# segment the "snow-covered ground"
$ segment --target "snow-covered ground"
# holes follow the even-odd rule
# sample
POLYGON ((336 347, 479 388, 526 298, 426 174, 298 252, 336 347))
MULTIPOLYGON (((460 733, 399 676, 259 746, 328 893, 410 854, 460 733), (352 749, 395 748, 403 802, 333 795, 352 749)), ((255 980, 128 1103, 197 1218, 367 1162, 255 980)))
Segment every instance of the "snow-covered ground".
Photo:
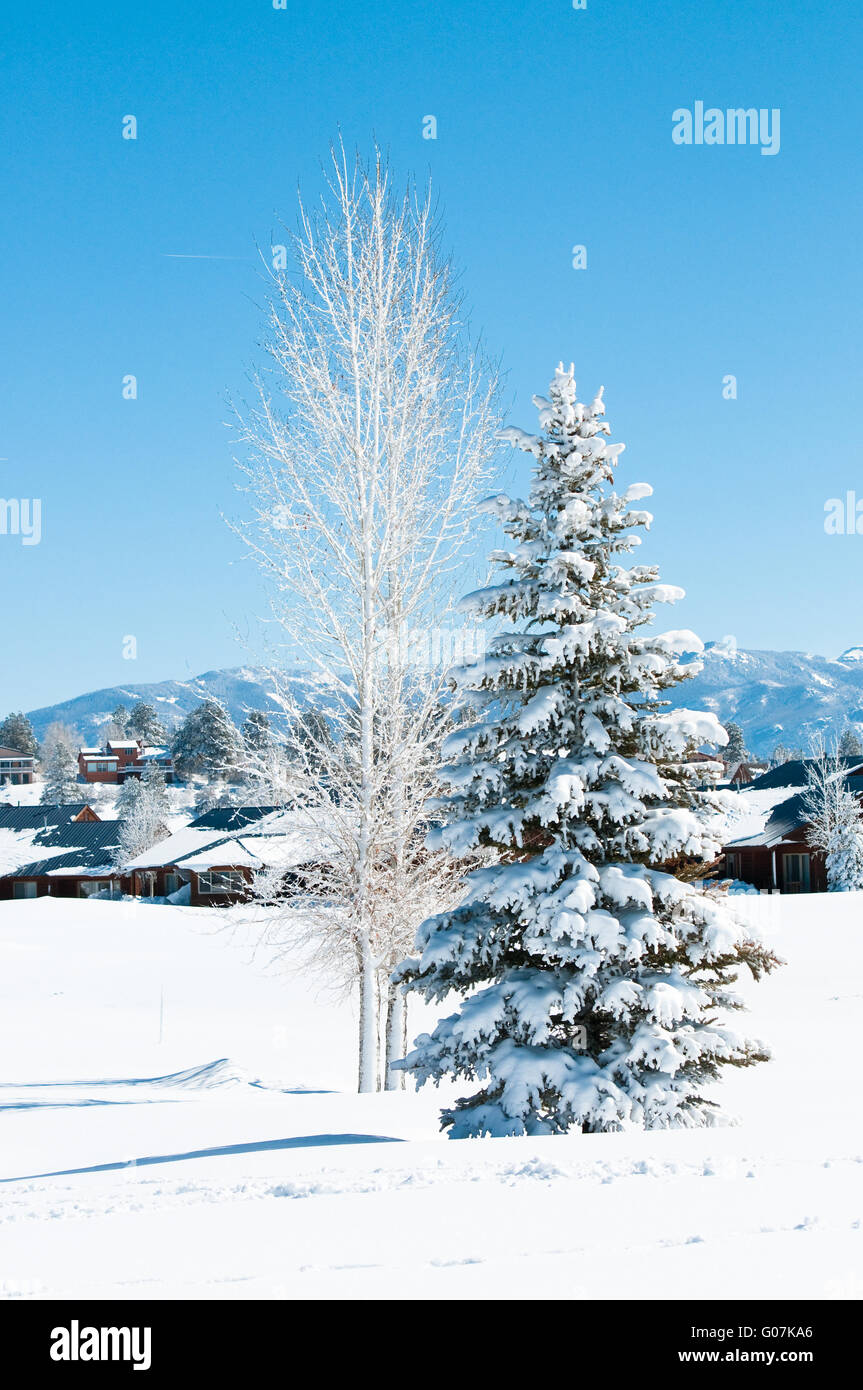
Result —
POLYGON ((860 1298, 863 1153, 856 1062, 863 979, 861 895, 741 899, 742 910, 765 922, 788 965, 755 989, 749 1031, 769 1041, 774 1062, 734 1074, 722 1087, 725 1107, 741 1116, 739 1126, 704 1131, 448 1142, 437 1131, 438 1092, 354 1095, 354 1018, 350 1004, 328 997, 306 975, 275 976, 251 955, 246 914, 135 903, 32 901, 0 906, 0 1291, 6 1297, 440 1297, 771 1297, 860 1298))

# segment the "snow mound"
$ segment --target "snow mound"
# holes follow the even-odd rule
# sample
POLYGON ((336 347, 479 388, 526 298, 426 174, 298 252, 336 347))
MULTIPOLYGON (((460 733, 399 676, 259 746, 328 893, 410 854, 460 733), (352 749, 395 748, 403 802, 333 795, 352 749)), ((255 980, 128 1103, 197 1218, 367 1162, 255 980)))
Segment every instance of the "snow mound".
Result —
MULTIPOLYGON (((255 1084, 252 1075, 226 1058, 222 1058, 205 1064, 162 1076, 144 1079, 140 1082, 129 1082, 125 1084, 145 1084, 149 1086, 176 1089, 193 1090, 243 1086, 255 1084)), ((105 1084, 123 1084, 115 1082, 105 1084)))
MULTIPOLYGON (((233 1088, 256 1085, 256 1078, 227 1059, 224 1058, 169 1074, 150 1077, 130 1077, 17 1083, 17 1089, 30 1092, 49 1093, 72 1090, 80 1091, 101 1090, 121 1091, 125 1088, 138 1087, 149 1090, 182 1091, 209 1090, 222 1087, 233 1088)), ((6 1083, 0 1089, 0 1101, 6 1092, 16 1089, 16 1083, 6 1083)))

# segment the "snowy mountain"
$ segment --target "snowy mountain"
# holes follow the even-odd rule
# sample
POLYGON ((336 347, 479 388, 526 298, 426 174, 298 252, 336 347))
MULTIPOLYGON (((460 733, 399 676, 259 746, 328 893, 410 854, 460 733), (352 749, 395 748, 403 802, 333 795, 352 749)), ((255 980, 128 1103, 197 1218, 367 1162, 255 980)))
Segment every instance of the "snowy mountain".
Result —
MULTIPOLYGON (((139 699, 151 703, 169 731, 178 725, 188 713, 206 699, 215 698, 223 703, 236 724, 241 724, 250 710, 255 709, 276 713, 279 708, 272 681, 265 670, 242 667, 209 671, 187 680, 169 680, 153 683, 132 683, 103 689, 28 712, 36 734, 40 738, 49 724, 58 720, 76 728, 86 742, 98 742, 102 735, 102 727, 110 718, 112 712, 120 703, 129 708, 139 699)), ((311 684, 308 675, 298 672, 290 680, 291 690, 301 704, 307 701, 311 684)))
MULTIPOLYGON (((710 710, 722 720, 739 722, 753 754, 768 755, 779 742, 789 747, 806 746, 816 728, 840 730, 849 722, 863 738, 863 646, 852 646, 835 660, 801 652, 779 652, 739 649, 731 639, 708 643, 702 657, 703 673, 671 693, 673 705, 710 710)), ((38 737, 55 719, 75 726, 85 740, 98 739, 100 727, 119 703, 129 706, 140 698, 152 703, 169 729, 178 724, 187 713, 204 699, 213 697, 223 701, 235 722, 241 723, 250 709, 277 710, 272 683, 265 670, 242 667, 210 671, 185 681, 176 680, 111 687, 29 712, 38 737)), ((314 688, 307 674, 297 671, 290 679, 291 689, 300 703, 310 702, 314 688)))
POLYGON ((722 721, 734 720, 742 726, 751 753, 768 755, 779 742, 789 747, 806 747, 817 728, 839 732, 848 724, 863 734, 863 646, 851 647, 838 658, 830 659, 808 653, 740 649, 731 639, 707 644, 702 657, 703 673, 677 689, 672 702, 715 712, 722 721))

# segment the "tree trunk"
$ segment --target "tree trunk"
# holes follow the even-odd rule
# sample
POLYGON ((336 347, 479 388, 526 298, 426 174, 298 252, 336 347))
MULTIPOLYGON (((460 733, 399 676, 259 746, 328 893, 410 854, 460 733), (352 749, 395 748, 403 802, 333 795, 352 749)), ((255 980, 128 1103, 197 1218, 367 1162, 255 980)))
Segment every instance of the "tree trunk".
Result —
POLYGON ((377 1088, 377 1023, 378 1007, 376 981, 368 938, 364 934, 359 947, 359 988, 360 996, 359 1019, 359 1052, 358 1089, 360 1093, 374 1092, 377 1088))
POLYGON ((405 1051, 404 1038, 406 1027, 406 1018, 405 1001, 402 991, 389 981, 387 995, 385 1081, 385 1089, 389 1091, 404 1089, 404 1073, 393 1069, 392 1064, 403 1056, 405 1051))

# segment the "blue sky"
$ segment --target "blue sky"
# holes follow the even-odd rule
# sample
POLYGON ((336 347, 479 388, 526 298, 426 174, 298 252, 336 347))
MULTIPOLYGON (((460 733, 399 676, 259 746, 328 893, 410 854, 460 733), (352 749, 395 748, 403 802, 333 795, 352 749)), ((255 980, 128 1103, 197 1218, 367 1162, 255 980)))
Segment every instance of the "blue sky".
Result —
POLYGON ((3 190, 0 361, 0 498, 42 498, 44 532, 39 546, 0 533, 3 628, 0 710, 46 704, 98 687, 189 675, 251 659, 234 632, 254 633, 265 599, 220 514, 239 515, 225 404, 257 359, 264 286, 254 246, 268 246, 279 219, 293 220, 298 185, 311 194, 336 131, 365 150, 374 136, 388 149, 396 174, 433 175, 475 325, 507 370, 512 423, 533 427, 532 393, 544 391, 557 359, 573 360, 583 395, 604 382, 614 437, 627 441, 620 481, 650 480, 656 521, 646 553, 688 597, 664 622, 752 646, 814 650, 830 656, 863 640, 860 588, 863 536, 825 536, 824 501, 863 486, 857 403, 860 393, 860 23, 856 3, 592 0, 579 12, 568 1, 407 4, 250 0, 71 6, 8 6, 0 39, 0 186, 3 190), (771 158, 755 147, 674 145, 671 113, 700 99, 708 106, 781 109, 781 151, 771 158), (138 400, 121 399, 125 374, 138 376, 138 400), (120 138, 124 114, 138 120, 137 141, 120 138), (587 270, 572 269, 572 246, 588 247, 587 270), (438 139, 422 139, 423 116, 437 116, 438 139), (737 376, 738 399, 722 399, 725 375, 737 376), (123 660, 123 637, 137 637, 138 659, 123 660))

